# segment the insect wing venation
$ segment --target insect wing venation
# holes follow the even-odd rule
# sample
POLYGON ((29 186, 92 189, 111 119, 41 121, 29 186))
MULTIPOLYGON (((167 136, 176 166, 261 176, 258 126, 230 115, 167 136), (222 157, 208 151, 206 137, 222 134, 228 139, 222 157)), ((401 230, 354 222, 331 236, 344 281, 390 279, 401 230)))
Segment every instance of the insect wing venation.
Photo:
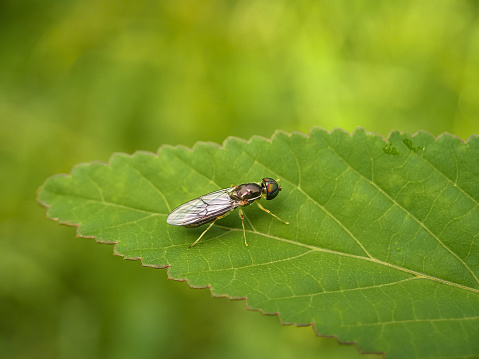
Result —
POLYGON ((199 197, 181 205, 172 211, 167 218, 167 222, 171 225, 183 226, 190 225, 200 222, 207 223, 209 218, 213 219, 237 207, 234 201, 229 197, 230 188, 225 188, 199 197))

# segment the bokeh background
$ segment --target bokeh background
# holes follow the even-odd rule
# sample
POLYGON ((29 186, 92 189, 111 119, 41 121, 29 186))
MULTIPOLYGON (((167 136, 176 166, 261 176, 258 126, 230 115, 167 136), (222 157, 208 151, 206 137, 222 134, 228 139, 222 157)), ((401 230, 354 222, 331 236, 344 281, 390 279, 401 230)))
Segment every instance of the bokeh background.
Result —
POLYGON ((0 357, 4 358, 242 358, 246 357, 303 358, 360 358, 354 346, 339 346, 334 339, 317 338, 310 327, 281 326, 277 317, 245 310, 245 302, 211 297, 208 289, 189 289, 186 283, 167 280, 166 271, 147 268, 112 255, 112 246, 94 244, 93 240, 75 238, 75 230, 45 219, 45 211, 35 203, 35 191, 49 175, 68 172, 77 163, 108 159, 113 152, 155 151, 163 144, 192 146, 196 141, 222 142, 227 136, 271 136, 276 129, 308 131, 312 126, 352 130, 360 125, 385 137, 393 129, 412 133, 423 129, 437 136, 446 131, 464 138, 479 132, 479 2, 473 0, 375 1, 194 0, 176 1, 124 0, 1 0, 0 7, 0 357))

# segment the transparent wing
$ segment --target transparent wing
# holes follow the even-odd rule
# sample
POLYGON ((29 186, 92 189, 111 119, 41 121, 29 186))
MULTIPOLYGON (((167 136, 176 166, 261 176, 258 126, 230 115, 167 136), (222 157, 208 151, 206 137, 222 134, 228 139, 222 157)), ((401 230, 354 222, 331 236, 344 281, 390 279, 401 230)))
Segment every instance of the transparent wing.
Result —
POLYGON ((207 223, 219 216, 224 214, 238 206, 229 196, 230 188, 226 188, 202 196, 185 203, 173 210, 167 217, 167 221, 170 225, 183 226, 190 225, 195 226, 195 224, 200 225, 207 223))

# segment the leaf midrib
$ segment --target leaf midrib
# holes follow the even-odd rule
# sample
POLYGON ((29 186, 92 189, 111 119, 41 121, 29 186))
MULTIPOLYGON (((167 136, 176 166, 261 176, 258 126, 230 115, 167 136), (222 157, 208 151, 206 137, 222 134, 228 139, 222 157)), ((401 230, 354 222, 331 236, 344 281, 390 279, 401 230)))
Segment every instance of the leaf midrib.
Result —
MULTIPOLYGON (((467 290, 472 292, 479 293, 479 289, 477 289, 449 281, 423 273, 419 272, 373 258, 366 257, 323 248, 316 246, 295 241, 285 238, 264 233, 258 231, 246 230, 246 232, 277 240, 290 244, 301 246, 309 249, 312 251, 316 251, 360 260, 374 263, 398 270, 411 274, 418 278, 428 279, 433 281, 467 290)), ((243 229, 224 226, 215 224, 216 227, 234 232, 235 231, 242 232, 243 229)), ((289 260, 292 258, 286 258, 284 260, 289 260)), ((209 239, 216 238, 216 236, 209 239)))
MULTIPOLYGON (((365 257, 347 253, 337 251, 306 244, 281 237, 275 236, 258 231, 246 230, 246 232, 266 237, 271 239, 275 239, 289 244, 298 245, 312 250, 330 254, 338 255, 371 262, 399 270, 408 273, 412 274, 419 278, 425 278, 448 285, 457 287, 474 292, 479 293, 479 290, 456 283, 444 280, 430 275, 405 268, 376 259, 373 257, 365 257)), ((151 216, 166 216, 166 214, 148 211, 113 202, 99 200, 77 195, 66 195, 63 193, 51 192, 60 195, 82 199, 87 201, 136 211, 149 214, 151 216)), ((216 227, 225 229, 233 232, 236 231, 242 231, 242 229, 224 226, 215 224, 216 227)), ((289 260, 292 258, 287 258, 284 260, 289 260)))

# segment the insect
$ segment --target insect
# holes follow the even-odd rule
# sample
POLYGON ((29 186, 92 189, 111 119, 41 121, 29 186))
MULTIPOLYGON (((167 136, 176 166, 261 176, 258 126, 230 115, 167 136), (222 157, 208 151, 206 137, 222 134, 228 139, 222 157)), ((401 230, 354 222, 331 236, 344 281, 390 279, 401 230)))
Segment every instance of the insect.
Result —
POLYGON ((211 223, 195 242, 191 244, 188 248, 194 246, 213 225, 219 219, 224 217, 239 206, 239 213, 242 223, 245 245, 248 246, 245 233, 244 218, 242 207, 247 206, 256 201, 259 208, 286 224, 290 224, 284 221, 264 207, 257 201, 262 198, 269 200, 274 199, 282 189, 274 179, 265 177, 260 183, 245 183, 218 190, 204 195, 183 204, 174 209, 167 217, 167 223, 171 225, 188 227, 198 227, 204 224, 211 223))

